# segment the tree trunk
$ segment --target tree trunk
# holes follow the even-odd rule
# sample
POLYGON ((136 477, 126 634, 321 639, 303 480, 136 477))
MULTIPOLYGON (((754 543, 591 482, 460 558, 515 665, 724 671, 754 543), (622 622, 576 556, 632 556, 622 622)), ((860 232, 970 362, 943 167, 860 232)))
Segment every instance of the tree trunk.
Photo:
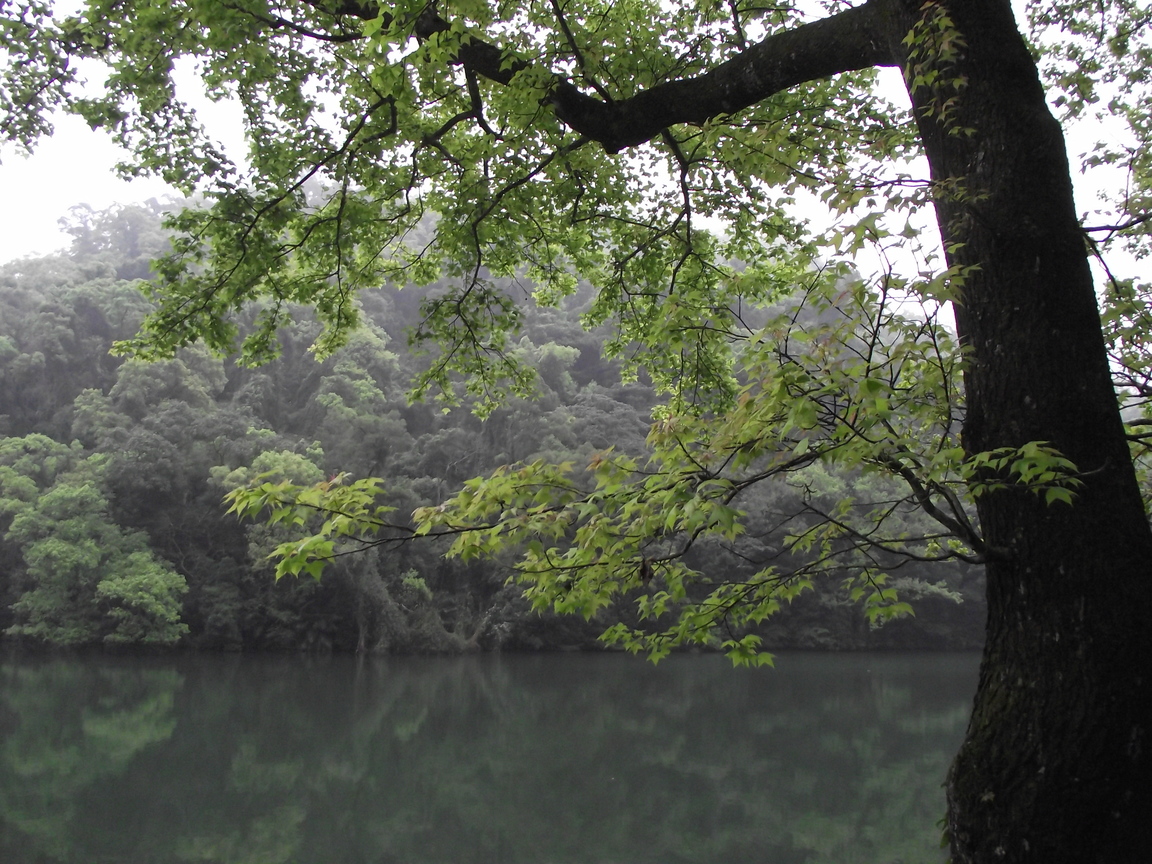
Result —
MULTIPOLYGON (((1046 440, 1077 465, 1084 481, 1073 506, 1049 504, 1030 492, 1004 491, 981 496, 976 503, 989 556, 987 637, 972 720, 947 782, 953 862, 1147 862, 1152 854, 1152 769, 1148 731, 1152 718, 1152 591, 1152 539, 1128 451, 1111 380, 1083 234, 1077 222, 1065 145, 1006 0, 957 0, 947 10, 967 44, 953 72, 965 76, 953 117, 928 116, 934 94, 910 87, 934 180, 957 191, 937 198, 937 213, 950 264, 976 268, 961 281, 955 308, 960 339, 968 353, 964 445, 970 453, 1046 440)), ((907 33, 919 12, 920 3, 900 0, 892 35, 907 33)))

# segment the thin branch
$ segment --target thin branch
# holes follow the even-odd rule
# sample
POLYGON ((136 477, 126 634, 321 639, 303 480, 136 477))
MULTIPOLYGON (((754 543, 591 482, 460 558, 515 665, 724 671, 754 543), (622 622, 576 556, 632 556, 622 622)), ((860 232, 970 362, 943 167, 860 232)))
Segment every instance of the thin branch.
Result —
POLYGON ((1109 236, 1105 238, 1105 241, 1110 240, 1112 235, 1122 232, 1146 223, 1152 220, 1152 213, 1133 218, 1127 222, 1111 225, 1084 227, 1082 230, 1086 232, 1109 232, 1109 236))
POLYGON ((895 458, 881 459, 880 463, 904 479, 922 510, 978 552, 986 556, 990 553, 982 539, 970 524, 965 524, 939 509, 933 500, 930 492, 910 468, 895 458))
POLYGON ((736 43, 741 50, 745 50, 747 46, 746 38, 740 18, 740 10, 737 5, 736 0, 728 0, 728 4, 731 12, 731 17, 736 37, 736 43))
POLYGON ((273 29, 286 29, 315 40, 333 43, 346 43, 361 40, 365 38, 362 33, 354 33, 328 34, 315 31, 280 16, 269 14, 265 15, 248 8, 243 8, 230 3, 224 3, 224 7, 236 12, 247 15, 262 23, 266 24, 273 29))
POLYGON ((483 112, 483 104, 476 76, 473 70, 465 68, 466 83, 472 109, 472 114, 478 126, 486 133, 494 138, 498 139, 502 137, 493 130, 485 119, 483 112))
MULTIPOLYGON (((826 513, 809 503, 805 509, 835 526, 862 545, 850 547, 852 550, 867 553, 868 549, 879 550, 888 554, 917 562, 932 563, 950 560, 959 560, 975 565, 986 563, 983 555, 971 556, 955 550, 950 550, 940 555, 928 555, 915 553, 906 547, 888 545, 894 541, 876 538, 868 534, 864 534, 845 522, 826 513)), ((878 523, 873 531, 880 529, 878 523)))
POLYGON ((551 0, 551 4, 557 20, 564 35, 572 51, 581 72, 581 76, 597 93, 606 103, 610 104, 614 101, 609 92, 590 75, 584 56, 568 24, 558 0, 551 0))

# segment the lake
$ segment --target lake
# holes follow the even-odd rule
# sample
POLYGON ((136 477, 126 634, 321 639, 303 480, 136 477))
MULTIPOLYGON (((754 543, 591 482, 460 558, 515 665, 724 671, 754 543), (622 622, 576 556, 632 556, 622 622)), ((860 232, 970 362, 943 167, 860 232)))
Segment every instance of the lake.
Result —
POLYGON ((635 657, 595 654, 402 658, 200 655, 165 657, 9 657, 0 662, 0 860, 8 864, 167 864, 696 864, 912 864, 945 860, 939 845, 945 772, 964 731, 978 670, 977 654, 783 654, 774 669, 735 669, 721 656, 673 656, 655 667, 635 657))

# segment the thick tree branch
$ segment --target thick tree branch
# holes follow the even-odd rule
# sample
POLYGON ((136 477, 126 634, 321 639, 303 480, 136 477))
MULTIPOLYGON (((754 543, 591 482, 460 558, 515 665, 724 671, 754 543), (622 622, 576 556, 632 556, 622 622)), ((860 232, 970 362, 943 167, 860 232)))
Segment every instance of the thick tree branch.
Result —
POLYGON ((701 124, 718 116, 734 114, 794 85, 844 72, 898 63, 890 48, 879 3, 871 0, 862 6, 770 36, 703 75, 664 83, 611 105, 582 93, 566 80, 558 84, 552 100, 558 117, 574 130, 601 143, 610 154, 646 142, 673 124, 701 124))
MULTIPOLYGON (((662 83, 622 101, 610 102, 590 96, 559 76, 550 100, 558 117, 572 129, 614 153, 648 141, 673 124, 701 124, 718 116, 734 114, 794 85, 868 67, 898 64, 885 31, 886 21, 880 0, 868 0, 863 5, 768 37, 700 76, 662 83)), ((528 64, 497 46, 472 36, 464 42, 453 61, 471 73, 506 86, 528 64)), ((431 3, 418 18, 414 32, 422 40, 451 28, 431 3)), ((341 13, 365 15, 371 7, 359 0, 342 0, 341 13)))
MULTIPOLYGON (((454 60, 456 64, 463 65, 468 72, 479 75, 502 85, 509 84, 514 75, 529 65, 524 61, 516 58, 497 46, 474 37, 466 37, 454 60)), ((434 5, 430 4, 416 20, 415 34, 419 40, 427 40, 437 33, 450 31, 451 24, 439 15, 434 5)))

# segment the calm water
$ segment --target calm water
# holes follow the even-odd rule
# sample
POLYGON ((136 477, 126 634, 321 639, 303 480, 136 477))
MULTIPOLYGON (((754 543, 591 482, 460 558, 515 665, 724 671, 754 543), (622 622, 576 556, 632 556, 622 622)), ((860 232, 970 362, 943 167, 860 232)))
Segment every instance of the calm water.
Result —
POLYGON ((673 657, 654 667, 632 657, 593 655, 399 659, 208 656, 170 659, 106 658, 5 660, 0 665, 0 860, 6 863, 161 864, 172 862, 227 864, 704 864, 828 864, 940 862, 938 819, 943 815, 942 779, 964 729, 979 662, 975 655, 784 655, 773 670, 734 670, 720 657, 673 657))

